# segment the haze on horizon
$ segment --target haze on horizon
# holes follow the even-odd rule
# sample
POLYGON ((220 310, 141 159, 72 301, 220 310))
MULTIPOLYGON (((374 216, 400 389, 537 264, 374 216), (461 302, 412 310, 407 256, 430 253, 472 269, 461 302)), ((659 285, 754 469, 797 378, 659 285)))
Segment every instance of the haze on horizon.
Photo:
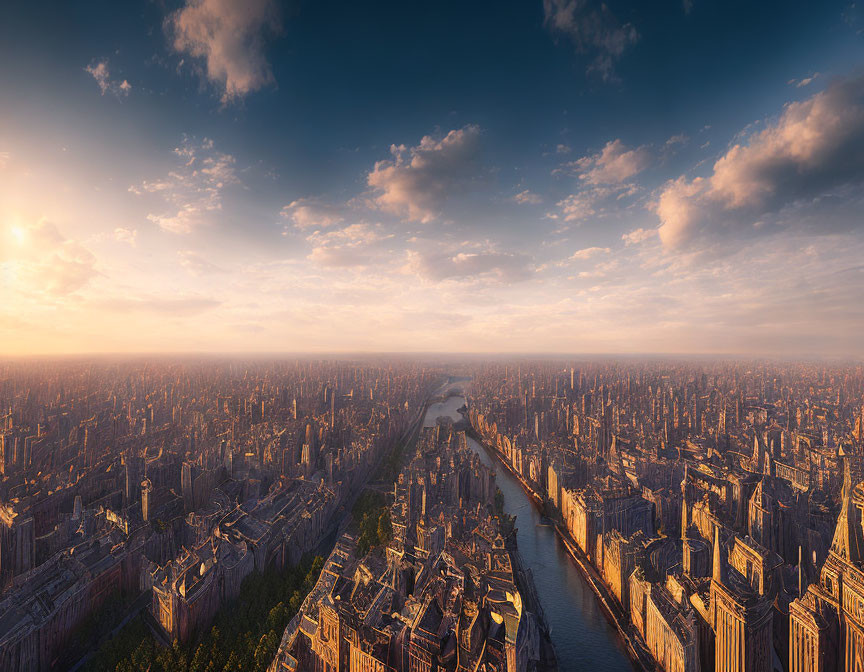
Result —
POLYGON ((690 0, 657 3, 581 0, 413 4, 197 0, 163 2, 5 3, 0 19, 0 354, 245 352, 668 353, 864 356, 864 218, 864 13, 852 2, 751 3, 690 0))

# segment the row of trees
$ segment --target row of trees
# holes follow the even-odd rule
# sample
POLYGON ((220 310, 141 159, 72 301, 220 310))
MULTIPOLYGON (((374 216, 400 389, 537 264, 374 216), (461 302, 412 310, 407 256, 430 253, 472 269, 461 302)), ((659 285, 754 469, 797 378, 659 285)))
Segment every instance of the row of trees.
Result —
POLYGON ((162 647, 156 642, 142 616, 133 620, 112 639, 105 643, 87 663, 84 669, 89 672, 264 672, 273 658, 285 628, 317 580, 323 566, 323 557, 304 558, 299 565, 282 572, 272 569, 250 575, 244 580, 239 597, 220 611, 211 628, 184 644, 176 642, 170 647, 162 647))

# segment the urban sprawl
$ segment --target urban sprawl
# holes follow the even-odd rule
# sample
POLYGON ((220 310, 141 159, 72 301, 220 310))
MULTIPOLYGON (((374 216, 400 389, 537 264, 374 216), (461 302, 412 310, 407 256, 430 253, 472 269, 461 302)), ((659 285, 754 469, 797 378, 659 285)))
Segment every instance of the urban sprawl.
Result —
POLYGON ((59 669, 185 672, 260 670, 277 672, 545 672, 562 668, 530 569, 519 555, 518 532, 495 479, 516 478, 557 535, 637 670, 676 672, 861 672, 864 660, 864 365, 848 363, 632 358, 440 358, 370 356, 338 359, 165 358, 9 361, 0 370, 0 670, 35 672, 59 669), (455 418, 434 410, 455 399, 460 407, 455 418))

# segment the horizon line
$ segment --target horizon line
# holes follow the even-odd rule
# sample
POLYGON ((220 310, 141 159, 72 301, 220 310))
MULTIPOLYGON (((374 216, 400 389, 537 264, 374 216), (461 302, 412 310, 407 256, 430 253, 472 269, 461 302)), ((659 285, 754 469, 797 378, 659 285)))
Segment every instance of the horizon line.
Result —
POLYGON ((864 362, 864 356, 848 354, 827 354, 809 353, 783 354, 715 352, 609 352, 523 351, 434 351, 388 350, 288 351, 231 351, 187 350, 183 351, 134 351, 76 352, 12 354, 0 353, 0 361, 80 359, 199 358, 230 358, 273 359, 292 358, 315 359, 357 357, 391 357, 414 358, 430 357, 443 358, 501 358, 505 357, 549 359, 568 358, 617 359, 649 358, 654 359, 717 359, 732 360, 864 362))

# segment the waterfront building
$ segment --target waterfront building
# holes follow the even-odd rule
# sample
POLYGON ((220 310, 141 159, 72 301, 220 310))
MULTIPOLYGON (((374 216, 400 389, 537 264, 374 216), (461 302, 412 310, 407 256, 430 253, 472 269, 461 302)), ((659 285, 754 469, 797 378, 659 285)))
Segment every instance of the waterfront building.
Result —
POLYGON ((699 643, 697 617, 693 609, 686 600, 683 591, 673 593, 666 586, 655 584, 650 586, 645 597, 645 614, 644 637, 648 648, 660 668, 666 672, 700 672, 699 643))

